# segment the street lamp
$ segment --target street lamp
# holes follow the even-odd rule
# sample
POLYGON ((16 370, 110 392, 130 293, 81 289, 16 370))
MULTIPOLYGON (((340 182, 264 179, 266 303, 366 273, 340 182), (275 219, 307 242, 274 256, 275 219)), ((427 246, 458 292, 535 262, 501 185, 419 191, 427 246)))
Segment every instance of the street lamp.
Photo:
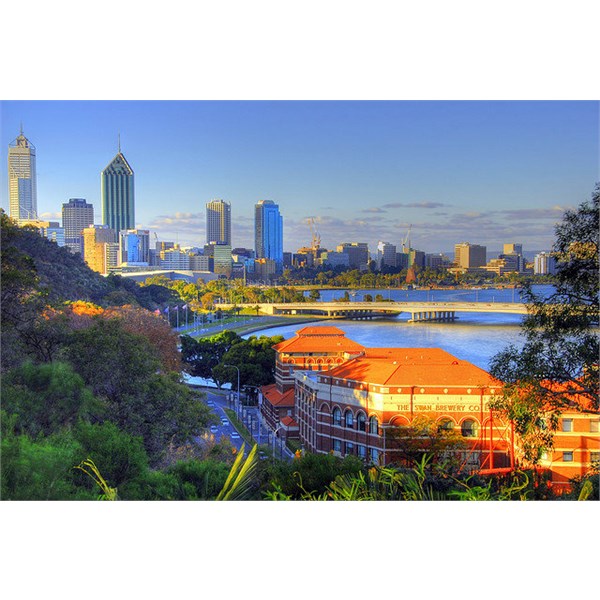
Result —
POLYGON ((228 367, 235 368, 237 371, 237 412, 236 410, 239 419, 239 415, 240 393, 240 372, 238 367, 234 365, 225 364, 224 367, 228 367))

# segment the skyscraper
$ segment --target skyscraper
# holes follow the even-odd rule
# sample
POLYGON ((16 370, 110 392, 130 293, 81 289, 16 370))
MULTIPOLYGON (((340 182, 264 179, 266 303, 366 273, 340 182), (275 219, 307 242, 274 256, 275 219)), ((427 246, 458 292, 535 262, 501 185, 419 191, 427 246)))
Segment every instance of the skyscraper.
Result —
POLYGON ((206 208, 206 244, 217 243, 231 245, 231 204, 220 199, 215 199, 207 203, 206 208))
POLYGON ((18 222, 30 220, 38 219, 37 210, 36 153, 36 149, 24 135, 21 127, 20 135, 9 145, 8 154, 9 209, 9 215, 18 222))
POLYGON ((115 232, 117 236, 120 230, 135 229, 134 182, 134 172, 122 153, 119 144, 118 153, 101 174, 102 222, 115 232))
POLYGON ((281 272, 283 268, 283 220, 279 210, 279 206, 270 200, 260 200, 255 207, 255 243, 256 257, 272 259, 276 264, 277 272, 281 272))
POLYGON ((476 268, 485 266, 487 250, 485 246, 476 245, 465 242, 459 244, 455 244, 455 257, 454 261, 457 267, 464 268, 476 268))
POLYGON ((77 198, 71 198, 67 203, 63 203, 62 208, 62 224, 64 229, 65 241, 65 245, 74 253, 78 252, 83 254, 83 230, 94 223, 94 213, 92 204, 87 203, 85 199, 77 198))
POLYGON ((91 269, 102 274, 107 274, 110 267, 117 267, 118 257, 118 246, 117 237, 114 231, 106 225, 91 225, 84 229, 82 233, 84 241, 83 245, 84 249, 83 259, 91 269))

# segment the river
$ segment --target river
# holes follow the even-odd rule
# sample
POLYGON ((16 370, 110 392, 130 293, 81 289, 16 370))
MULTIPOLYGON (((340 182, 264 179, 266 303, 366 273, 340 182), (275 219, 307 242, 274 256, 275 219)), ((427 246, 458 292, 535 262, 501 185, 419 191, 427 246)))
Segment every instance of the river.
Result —
MULTIPOLYGON (((466 360, 488 371, 491 358, 510 343, 520 347, 523 343, 521 332, 522 316, 490 313, 456 313, 458 320, 452 323, 409 323, 410 314, 402 314, 395 318, 367 321, 344 320, 340 319, 320 321, 310 324, 314 327, 335 325, 344 331, 348 337, 367 347, 412 347, 441 348, 458 358, 466 360)), ((457 301, 491 303, 520 301, 519 289, 425 290, 378 290, 348 290, 352 301, 362 301, 364 294, 370 294, 374 300, 377 293, 394 301, 433 301, 446 302, 457 301)), ((269 336, 280 335, 287 339, 293 336, 297 330, 307 325, 296 325, 269 328, 244 337, 265 335, 269 336)), ((330 301, 343 296, 346 290, 324 290, 320 292, 322 301, 330 301)), ((535 286, 536 293, 544 297, 552 291, 552 286, 535 286)))

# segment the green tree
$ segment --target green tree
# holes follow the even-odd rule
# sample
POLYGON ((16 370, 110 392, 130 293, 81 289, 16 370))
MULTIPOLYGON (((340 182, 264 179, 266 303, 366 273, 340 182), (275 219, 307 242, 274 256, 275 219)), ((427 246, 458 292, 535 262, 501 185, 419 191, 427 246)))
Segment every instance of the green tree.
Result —
POLYGON ((83 456, 91 458, 100 469, 103 477, 113 486, 118 488, 122 485, 138 478, 144 474, 148 468, 148 457, 144 448, 142 437, 137 437, 120 430, 114 423, 93 424, 81 422, 73 431, 73 437, 81 445, 83 456))
POLYGON ((2 408, 7 414, 15 416, 15 430, 19 433, 26 433, 34 437, 40 434, 46 436, 75 425, 80 420, 87 420, 91 418, 99 418, 104 408, 103 404, 97 400, 85 385, 83 378, 74 371, 71 365, 61 362, 36 365, 28 363, 7 373, 3 378, 2 408))
POLYGON ((599 208, 600 184, 597 184, 591 200, 580 205, 577 210, 569 210, 555 229, 556 237, 553 253, 557 260, 556 284, 554 292, 548 298, 538 297, 530 285, 525 286, 524 295, 529 311, 524 321, 522 330, 524 341, 522 348, 511 345, 493 358, 490 373, 505 383, 503 396, 495 402, 495 407, 503 411, 515 424, 516 430, 523 441, 526 459, 536 462, 542 450, 552 444, 552 432, 557 424, 559 414, 568 407, 598 411, 598 361, 599 351, 598 322, 599 316, 598 283, 599 208))

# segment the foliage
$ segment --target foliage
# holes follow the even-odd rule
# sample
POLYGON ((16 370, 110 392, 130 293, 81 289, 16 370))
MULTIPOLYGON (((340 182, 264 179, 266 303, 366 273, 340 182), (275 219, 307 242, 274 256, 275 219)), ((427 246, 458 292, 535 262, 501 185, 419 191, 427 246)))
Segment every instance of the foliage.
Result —
POLYGON ((440 423, 426 416, 419 415, 413 419, 410 425, 391 428, 386 433, 390 452, 393 457, 394 463, 405 466, 413 467, 421 462, 425 455, 432 457, 431 469, 446 473, 456 471, 459 467, 459 452, 466 447, 464 439, 459 432, 444 427, 444 423, 440 423))
POLYGON ((140 477, 148 468, 148 458, 141 437, 132 435, 120 430, 114 423, 93 424, 81 422, 73 431, 73 437, 81 445, 83 453, 96 464, 101 466, 104 477, 116 487, 140 477))
POLYGON ((292 463, 277 461, 268 466, 268 470, 264 477, 273 485, 278 486, 283 494, 288 495, 293 499, 300 499, 307 491, 318 495, 324 493, 331 482, 339 475, 354 475, 360 473, 364 467, 363 462, 357 457, 349 456, 342 459, 331 454, 304 453, 301 458, 294 459, 292 463), (297 484, 301 483, 301 487, 297 484))
POLYGON ((15 415, 15 429, 17 433, 26 433, 34 437, 41 434, 46 436, 57 432, 61 429, 73 426, 80 420, 100 417, 103 411, 103 406, 85 385, 83 378, 74 371, 71 365, 61 362, 36 365, 28 362, 3 376, 2 406, 7 415, 15 415))
POLYGON ((491 373, 505 383, 503 395, 493 405, 515 422, 515 431, 524 441, 524 459, 536 463, 543 448, 549 448, 559 414, 566 409, 597 411, 599 398, 598 375, 598 357, 600 353, 598 330, 599 307, 598 288, 598 257, 600 184, 598 184, 591 200, 580 205, 577 210, 566 212, 562 222, 556 226, 556 239, 553 252, 558 261, 555 290, 549 298, 538 298, 529 285, 525 287, 524 295, 530 311, 523 324, 524 343, 522 349, 511 345, 492 359, 491 373))
POLYGON ((103 493, 98 496, 98 500, 105 500, 114 501, 118 499, 117 490, 118 489, 110 487, 92 460, 88 458, 75 467, 74 468, 80 470, 90 477, 98 486, 103 493))
POLYGON ((244 457, 245 444, 243 444, 231 469, 223 487, 217 496, 215 500, 242 500, 250 498, 255 488, 255 482, 254 477, 257 467, 257 445, 254 445, 246 457, 244 457))
POLYGON ((86 488, 78 487, 73 474, 72 466, 80 461, 81 447, 70 435, 55 435, 34 440, 28 434, 16 435, 14 431, 14 418, 8 417, 2 410, 2 431, 1 452, 2 460, 0 498, 4 500, 51 500, 92 499, 93 495, 86 488))

